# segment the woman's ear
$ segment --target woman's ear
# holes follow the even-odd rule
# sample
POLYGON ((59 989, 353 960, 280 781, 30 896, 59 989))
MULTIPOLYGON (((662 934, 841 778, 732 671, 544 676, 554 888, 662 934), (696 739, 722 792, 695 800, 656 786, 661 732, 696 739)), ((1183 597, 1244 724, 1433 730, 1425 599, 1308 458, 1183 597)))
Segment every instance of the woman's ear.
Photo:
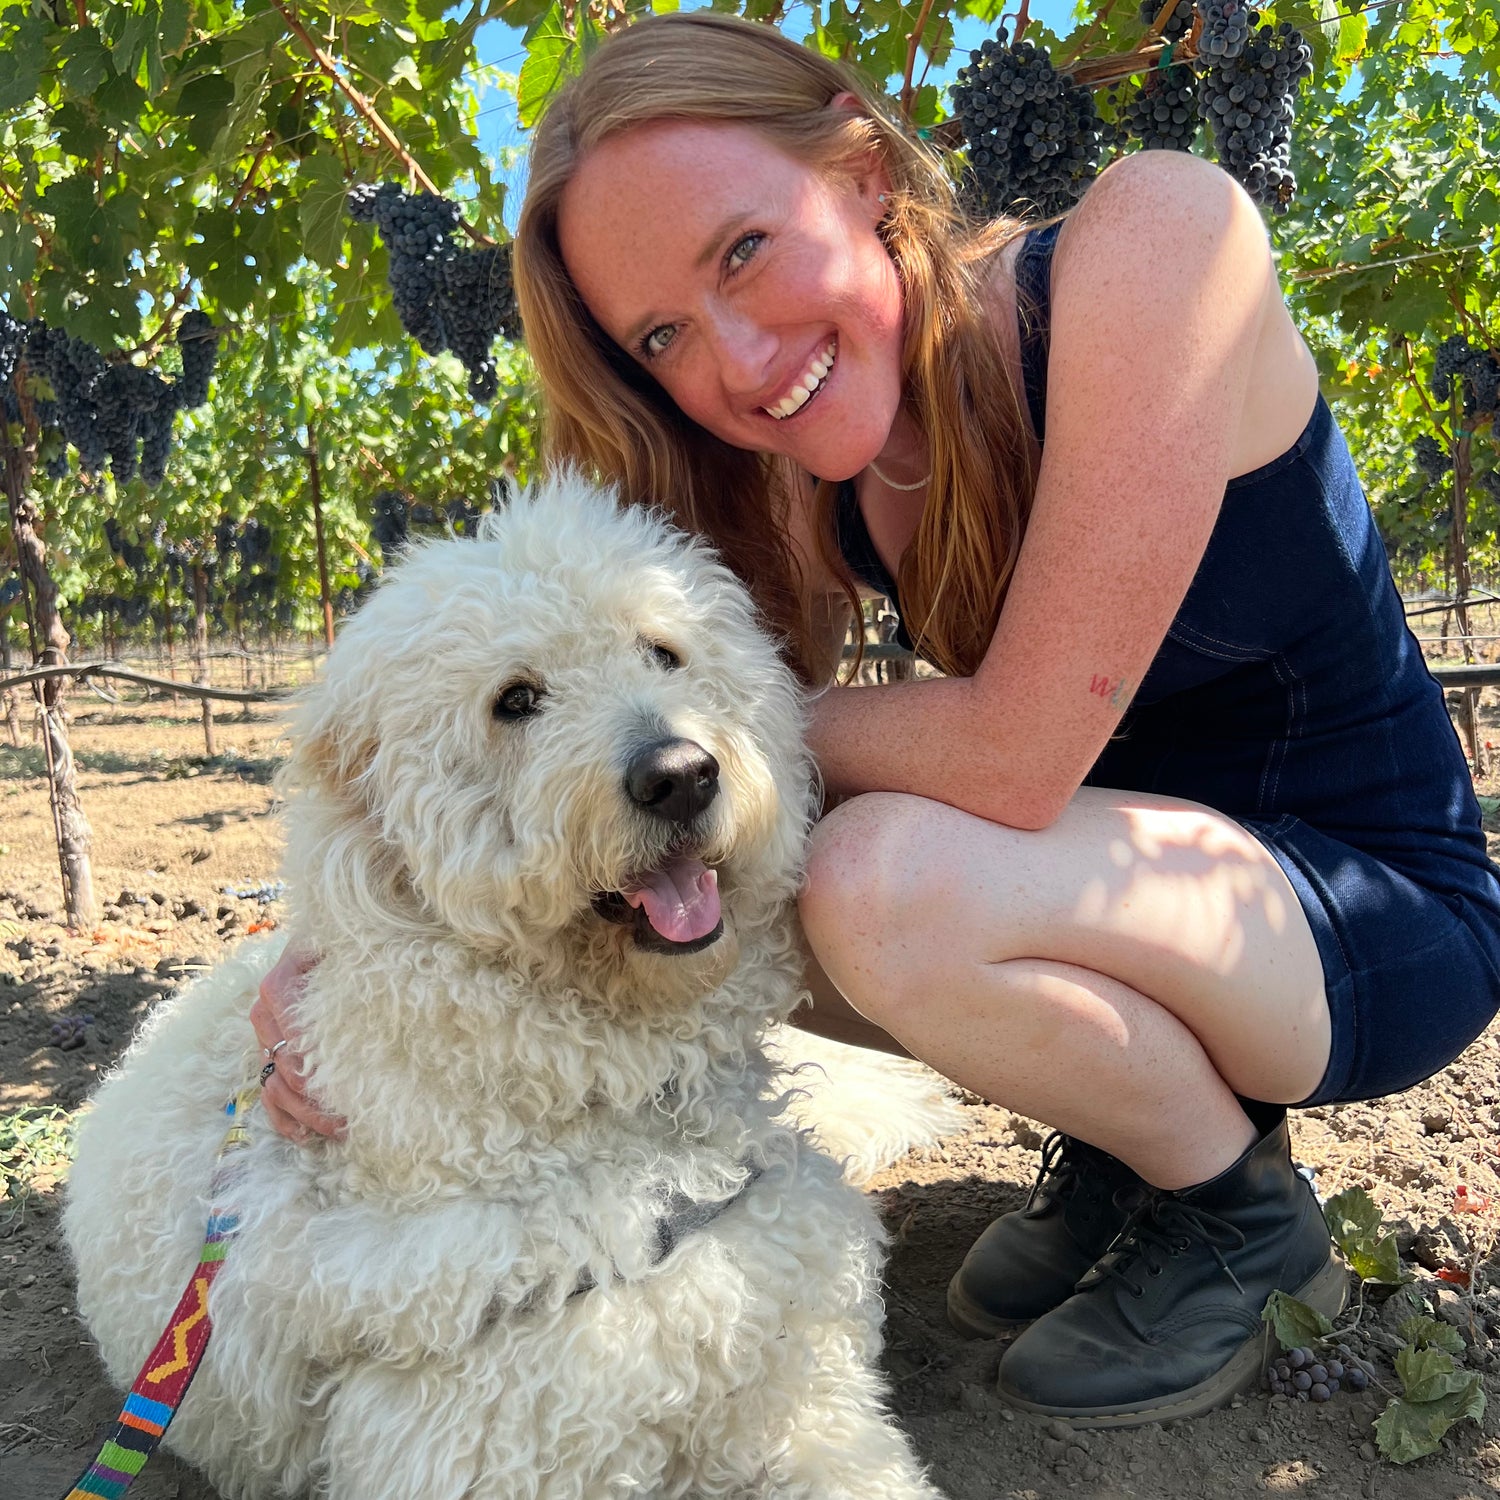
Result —
MULTIPOLYGON (((872 141, 864 160, 852 175, 854 186, 870 212, 872 224, 879 225, 888 214, 888 199, 891 189, 890 175, 883 153, 876 142, 872 141)), ((867 117, 865 106, 856 94, 850 91, 842 91, 829 100, 828 108, 861 117, 867 117)))

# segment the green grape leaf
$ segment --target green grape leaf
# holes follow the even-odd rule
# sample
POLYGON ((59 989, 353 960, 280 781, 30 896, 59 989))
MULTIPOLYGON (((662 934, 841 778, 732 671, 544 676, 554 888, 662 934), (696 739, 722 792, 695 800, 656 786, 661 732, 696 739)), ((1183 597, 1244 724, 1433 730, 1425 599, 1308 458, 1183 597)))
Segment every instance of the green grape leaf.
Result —
POLYGON ((1456 1356, 1464 1352, 1464 1340, 1456 1328, 1424 1314, 1418 1314, 1403 1320, 1398 1329, 1399 1337, 1417 1349, 1432 1347, 1456 1356))
POLYGON ((1385 1235, 1372 1246, 1357 1245, 1345 1251, 1350 1266, 1363 1281, 1389 1285, 1398 1285, 1410 1279, 1409 1273, 1404 1272, 1401 1267, 1398 1246, 1394 1235, 1385 1235))
POLYGON ((1464 1376, 1462 1387, 1434 1400, 1416 1401, 1404 1397, 1392 1398, 1374 1425, 1377 1447, 1383 1456, 1395 1463, 1407 1463, 1436 1452, 1443 1436, 1455 1422, 1466 1418, 1480 1422, 1486 1408, 1486 1398, 1477 1372, 1464 1376))
POLYGON ((108 133, 100 127, 90 112, 80 103, 69 101, 53 113, 51 126, 59 145, 66 154, 89 162, 109 141, 108 133))
POLYGON ((1382 1216, 1379 1208, 1363 1188, 1351 1188, 1328 1199, 1324 1206, 1324 1214, 1335 1242, 1361 1280, 1387 1284, 1398 1284, 1407 1278, 1400 1268, 1399 1250, 1393 1235, 1381 1235, 1382 1216))
POLYGON ((1285 1292, 1273 1291, 1267 1301, 1262 1313, 1262 1320, 1270 1324, 1274 1336, 1283 1350, 1312 1345, 1332 1331, 1332 1322, 1322 1313, 1285 1292))
POLYGON ((546 102, 567 77, 577 72, 582 62, 581 49, 570 31, 561 4, 557 3, 534 23, 525 34, 526 58, 518 76, 517 109, 520 125, 528 128, 534 124, 546 102))
POLYGON ((1467 1387, 1474 1377, 1469 1373, 1458 1369, 1451 1354, 1441 1347, 1402 1348, 1395 1357, 1396 1372, 1402 1381, 1406 1400, 1419 1403, 1440 1399, 1467 1387))
POLYGON ((1378 1236, 1383 1224, 1381 1211, 1365 1189, 1356 1187, 1348 1189, 1329 1198, 1323 1206, 1323 1212, 1333 1238, 1342 1247, 1346 1240, 1354 1237, 1371 1238, 1378 1236))
POLYGON ((192 145, 199 151, 208 151, 226 122, 234 97, 234 85, 223 73, 209 72, 191 80, 183 86, 178 99, 177 109, 186 119, 186 134, 192 145))
POLYGON ((188 41, 191 17, 191 0, 161 0, 159 43, 162 55, 174 56, 182 51, 188 41))
POLYGON ((88 173, 80 173, 53 183, 43 197, 44 207, 54 216, 58 238, 76 265, 85 270, 110 274, 115 271, 122 252, 119 232, 113 218, 96 196, 96 184, 88 173))
POLYGON ((4 43, 5 68, 0 76, 9 81, 0 82, 0 110, 9 111, 29 106, 40 92, 42 75, 48 63, 46 38, 47 24, 40 16, 22 16, 17 8, 5 11, 5 19, 19 18, 14 32, 4 43))
POLYGON ((73 32, 65 38, 59 50, 63 58, 61 77, 64 89, 69 93, 87 99, 105 82, 111 71, 109 53, 96 29, 89 27, 73 32))
POLYGON ((299 219, 305 253, 313 262, 330 269, 338 264, 345 238, 347 187, 341 165, 327 157, 310 157, 302 163, 302 175, 309 180, 299 196, 299 219))

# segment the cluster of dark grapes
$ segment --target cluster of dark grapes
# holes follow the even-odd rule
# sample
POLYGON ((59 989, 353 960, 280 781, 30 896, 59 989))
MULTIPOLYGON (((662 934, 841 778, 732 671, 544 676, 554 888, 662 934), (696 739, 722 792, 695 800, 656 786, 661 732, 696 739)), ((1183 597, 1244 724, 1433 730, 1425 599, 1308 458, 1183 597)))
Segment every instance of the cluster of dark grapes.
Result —
POLYGON ((198 539, 166 541, 163 527, 157 526, 155 540, 163 560, 163 571, 169 583, 181 588, 185 593, 192 594, 194 587, 194 575, 199 569, 203 572, 208 590, 212 591, 219 575, 219 559, 215 549, 205 545, 198 539))
MULTIPOLYGON (((1226 50, 1212 56, 1199 84, 1200 112, 1212 129, 1218 160, 1255 201, 1280 213, 1288 210, 1296 183, 1290 164, 1290 143, 1297 94, 1303 80, 1312 74, 1312 50, 1301 33, 1287 21, 1274 28, 1268 25, 1233 43, 1225 42, 1226 50)), ((1199 41, 1222 42, 1231 32, 1211 33, 1206 24, 1199 41)), ((1246 11, 1245 28, 1259 18, 1256 12, 1246 11)), ((1223 0, 1216 10, 1224 11, 1238 0, 1223 0)))
POLYGON ((1267 1383, 1272 1393, 1301 1401, 1325 1402, 1342 1389, 1358 1392, 1366 1389, 1373 1374, 1371 1367, 1344 1344, 1338 1344, 1328 1357, 1308 1346, 1295 1348, 1273 1360, 1267 1371, 1267 1383))
POLYGON ((460 251, 451 239, 462 218, 459 206, 427 191, 407 195, 394 183, 357 185, 348 195, 348 212, 357 222, 373 222, 388 248, 388 279, 395 307, 404 329, 426 353, 454 352, 469 373, 469 392, 476 400, 492 400, 498 388, 498 375, 491 351, 496 336, 518 341, 522 334, 514 291, 511 245, 460 251))
POLYGON ((231 557, 238 556, 241 567, 247 569, 259 563, 273 560, 272 544, 273 534, 270 527, 253 516, 239 523, 227 514, 220 517, 214 529, 214 546, 220 565, 226 565, 231 557))
POLYGON ((1167 68, 1153 70, 1119 112, 1119 128, 1126 135, 1138 138, 1145 149, 1190 150, 1199 127, 1198 77, 1188 64, 1173 64, 1167 68))
POLYGON ((164 478, 176 413, 206 401, 220 334, 204 314, 195 310, 185 315, 176 332, 182 359, 182 375, 170 382, 155 372, 128 362, 110 362, 92 345, 36 318, 23 323, 0 311, 0 417, 12 423, 22 420, 21 387, 29 389, 49 477, 60 478, 67 472, 67 445, 76 449, 80 471, 96 475, 107 461, 116 482, 125 483, 137 473, 153 488, 164 478), (41 389, 31 377, 40 377, 41 389))
POLYGON ((239 523, 227 514, 220 517, 214 528, 214 552, 221 578, 227 572, 232 561, 237 557, 239 565, 231 589, 232 597, 242 605, 257 600, 269 599, 276 591, 281 559, 273 550, 273 533, 268 525, 253 516, 239 523))
POLYGON ((1424 478, 1423 488, 1444 477, 1452 467, 1452 455, 1430 434, 1419 434, 1413 442, 1413 458, 1419 472, 1424 478))
POLYGON ((381 550, 383 561, 389 565, 407 544, 412 516, 408 498, 398 490, 383 489, 376 492, 372 500, 373 516, 371 532, 381 550))
POLYGON ((184 410, 207 402, 209 382, 216 362, 219 338, 219 332, 204 313, 195 309, 184 314, 175 335, 181 355, 182 372, 177 383, 180 395, 179 404, 184 410))
POLYGON ((138 580, 145 581, 150 571, 150 559, 145 547, 138 541, 131 541, 125 534, 114 517, 106 517, 103 526, 107 543, 112 554, 121 560, 138 580))
POLYGON ((1449 402, 1456 383, 1462 393, 1465 416, 1481 420, 1496 415, 1500 402, 1500 362, 1492 350, 1472 343, 1462 334, 1453 334, 1437 348, 1431 387, 1432 393, 1439 402, 1449 402))
POLYGON ((256 571, 248 574, 242 573, 236 578, 233 589, 234 597, 242 604, 257 600, 264 602, 275 596, 278 590, 279 558, 273 556, 269 561, 270 565, 263 571, 256 571))
POLYGON ((449 501, 443 509, 444 516, 449 527, 460 534, 472 535, 476 524, 482 512, 468 497, 460 496, 449 501))
POLYGON ((242 568, 250 568, 258 565, 268 567, 280 564, 273 550, 273 534, 270 526, 253 517, 246 520, 240 528, 236 543, 236 547, 242 568))
POLYGON ((132 629, 144 623, 150 615, 150 600, 145 597, 126 599, 116 593, 105 596, 86 596, 75 608, 77 613, 86 617, 102 614, 108 614, 121 624, 132 629))
POLYGON ((1011 214, 1046 217, 1062 212, 1076 203, 1099 169, 1100 121, 1090 89, 1075 85, 1071 75, 1058 73, 1045 52, 1025 40, 1011 46, 1004 27, 970 54, 970 63, 960 70, 950 92, 968 149, 966 196, 970 210, 984 216, 1011 214))
MULTIPOLYGON (((1176 4, 1164 23, 1161 34, 1166 41, 1175 42, 1188 32, 1192 25, 1194 13, 1194 0, 1176 0, 1176 4)), ((1163 0, 1141 0, 1138 10, 1138 18, 1141 24, 1149 28, 1153 26, 1162 8, 1163 0)))

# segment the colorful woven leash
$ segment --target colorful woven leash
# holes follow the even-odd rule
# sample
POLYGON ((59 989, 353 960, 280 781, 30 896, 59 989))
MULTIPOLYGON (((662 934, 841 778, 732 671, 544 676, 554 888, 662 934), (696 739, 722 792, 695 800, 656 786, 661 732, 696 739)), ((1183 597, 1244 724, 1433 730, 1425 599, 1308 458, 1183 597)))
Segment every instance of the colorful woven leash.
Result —
POLYGON ((212 1329, 207 1308, 209 1289, 226 1256, 227 1244, 239 1227, 239 1216, 231 1195, 243 1176, 244 1164, 232 1159, 249 1141, 246 1117, 260 1095, 259 1080, 238 1092, 224 1107, 231 1124, 220 1147, 210 1189, 211 1210, 198 1263, 168 1325, 130 1389, 117 1422, 98 1455, 68 1493, 64 1500, 119 1500, 155 1450, 182 1401, 204 1353, 212 1329))

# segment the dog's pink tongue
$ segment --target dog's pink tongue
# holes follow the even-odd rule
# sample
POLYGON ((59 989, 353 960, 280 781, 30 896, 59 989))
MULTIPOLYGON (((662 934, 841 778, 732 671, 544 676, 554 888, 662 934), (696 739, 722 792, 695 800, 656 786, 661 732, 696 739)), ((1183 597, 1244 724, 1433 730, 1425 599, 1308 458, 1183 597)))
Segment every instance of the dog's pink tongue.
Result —
POLYGON ((681 857, 644 876, 640 886, 621 893, 632 906, 643 907, 653 929, 671 942, 687 942, 703 937, 714 930, 720 919, 720 905, 716 872, 697 859, 681 857))

